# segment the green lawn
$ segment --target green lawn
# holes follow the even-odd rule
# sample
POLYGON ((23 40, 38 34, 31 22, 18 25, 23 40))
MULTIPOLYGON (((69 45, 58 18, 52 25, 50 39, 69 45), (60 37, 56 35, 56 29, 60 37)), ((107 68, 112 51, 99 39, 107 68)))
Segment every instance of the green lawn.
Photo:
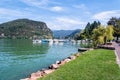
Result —
POLYGON ((44 77, 39 79, 40 80, 120 80, 120 69, 117 64, 116 64, 114 51, 110 50, 109 50, 97 49, 99 50, 88 51, 90 52, 85 52, 85 54, 83 54, 75 60, 68 63, 62 66, 57 70, 51 74, 48 75, 44 77))

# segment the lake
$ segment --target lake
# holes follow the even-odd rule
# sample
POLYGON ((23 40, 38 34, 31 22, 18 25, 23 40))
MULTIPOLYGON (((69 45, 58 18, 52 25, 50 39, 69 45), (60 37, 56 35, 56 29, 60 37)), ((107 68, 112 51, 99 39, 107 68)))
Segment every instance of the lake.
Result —
POLYGON ((44 68, 48 68, 49 65, 56 62, 57 60, 61 60, 65 58, 66 58, 72 54, 77 52, 79 45, 71 44, 73 43, 56 44, 50 45, 47 43, 38 44, 34 44, 33 45, 32 40, 25 40, 13 39, 15 40, 9 39, 0 39, 0 80, 17 80, 25 78, 29 76, 30 76, 31 73, 35 72, 44 68))

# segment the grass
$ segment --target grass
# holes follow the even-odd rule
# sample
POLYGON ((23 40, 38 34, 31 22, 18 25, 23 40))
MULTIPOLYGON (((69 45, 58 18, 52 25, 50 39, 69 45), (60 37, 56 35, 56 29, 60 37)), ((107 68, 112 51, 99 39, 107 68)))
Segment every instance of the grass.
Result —
POLYGON ((82 55, 75 60, 68 63, 62 66, 57 70, 51 74, 48 75, 42 78, 38 79, 39 80, 120 80, 120 69, 117 64, 116 64, 114 51, 110 50, 96 49, 98 50, 88 51, 90 52, 85 52, 85 54, 80 54, 82 55))

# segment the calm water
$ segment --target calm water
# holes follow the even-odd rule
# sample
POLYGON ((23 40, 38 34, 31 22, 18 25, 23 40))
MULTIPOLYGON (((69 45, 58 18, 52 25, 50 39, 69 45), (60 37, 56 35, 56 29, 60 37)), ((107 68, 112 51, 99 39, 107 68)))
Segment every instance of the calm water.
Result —
POLYGON ((32 40, 2 40, 4 39, 0 40, 0 80, 19 80, 19 79, 28 77, 32 72, 35 72, 42 69, 43 68, 47 68, 50 64, 55 63, 56 60, 61 60, 67 57, 76 52, 77 52, 78 45, 74 45, 71 43, 66 43, 62 45, 63 44, 56 44, 50 45, 46 43, 42 44, 32 44, 32 40))

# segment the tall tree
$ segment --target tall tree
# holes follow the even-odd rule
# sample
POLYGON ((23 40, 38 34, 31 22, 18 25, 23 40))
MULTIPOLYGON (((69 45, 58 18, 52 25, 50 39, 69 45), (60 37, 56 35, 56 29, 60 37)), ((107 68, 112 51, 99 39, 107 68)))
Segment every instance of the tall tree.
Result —
POLYGON ((86 36, 87 39, 91 39, 91 35, 93 34, 92 31, 97 28, 99 28, 97 27, 101 24, 98 20, 98 22, 94 21, 91 25, 88 21, 88 23, 85 28, 84 32, 86 36))
POLYGON ((99 21, 97 22, 95 21, 91 24, 88 22, 83 32, 76 36, 75 39, 91 39, 93 37, 91 37, 93 33, 93 30, 97 28, 98 28, 98 25, 99 27, 101 23, 99 21))
POLYGON ((104 38, 106 34, 106 30, 104 26, 100 25, 99 27, 93 30, 93 36, 92 34, 93 42, 94 47, 97 47, 98 44, 104 44, 104 38))
POLYGON ((90 25, 89 21, 85 28, 84 33, 87 38, 90 38, 90 32, 91 34, 90 29, 91 23, 90 25))
POLYGON ((120 18, 113 17, 108 21, 108 25, 113 25, 114 33, 114 37, 117 37, 117 41, 120 36, 120 18))
POLYGON ((81 40, 86 39, 86 37, 84 31, 81 31, 80 33, 74 36, 74 39, 77 40, 81 40))
POLYGON ((109 42, 114 39, 113 35, 114 31, 113 29, 113 25, 108 25, 106 28, 106 33, 107 41, 109 41, 109 42))

